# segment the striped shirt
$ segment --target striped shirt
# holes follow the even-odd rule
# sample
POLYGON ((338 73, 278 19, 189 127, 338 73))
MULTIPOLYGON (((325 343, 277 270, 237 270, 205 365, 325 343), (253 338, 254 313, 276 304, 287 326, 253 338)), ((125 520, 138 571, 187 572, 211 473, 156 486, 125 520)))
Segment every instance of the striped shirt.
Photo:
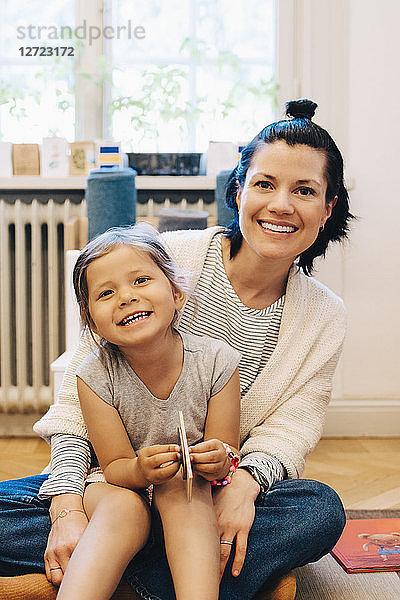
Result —
MULTIPOLYGON (((232 287, 224 269, 220 234, 213 236, 195 292, 187 301, 178 326, 179 330, 197 335, 205 335, 223 340, 243 355, 239 365, 241 392, 242 398, 264 367, 277 344, 285 296, 281 297, 272 305, 263 309, 252 309, 243 304, 232 287)), ((46 498, 57 494, 70 492, 82 495, 84 486, 81 470, 84 462, 81 446, 88 444, 83 440, 72 435, 58 434, 51 437, 51 476, 41 487, 39 498, 46 498), (75 461, 78 468, 73 474, 69 467, 75 461)), ((241 462, 242 467, 251 466, 257 469, 259 483, 265 491, 276 481, 283 480, 286 475, 285 469, 276 458, 259 452, 255 452, 246 456, 241 462)), ((86 460, 91 452, 85 450, 86 460)))
POLYGON ((243 397, 265 365, 272 353, 277 343, 284 302, 284 295, 272 305, 263 309, 255 309, 245 306, 237 296, 226 274, 223 263, 221 243, 222 235, 215 235, 210 245, 201 275, 197 284, 195 292, 187 301, 182 315, 179 321, 179 329, 184 332, 189 332, 199 336, 204 335, 221 339, 242 354, 239 369, 241 388, 241 396, 243 397))

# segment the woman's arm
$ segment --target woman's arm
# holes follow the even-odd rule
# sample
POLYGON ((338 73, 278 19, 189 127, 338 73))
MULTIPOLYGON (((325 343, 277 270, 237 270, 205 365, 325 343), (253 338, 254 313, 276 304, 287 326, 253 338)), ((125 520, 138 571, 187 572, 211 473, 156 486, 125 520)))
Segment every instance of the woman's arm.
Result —
POLYGON ((44 556, 46 578, 56 586, 60 585, 66 568, 70 558, 83 533, 87 526, 88 520, 83 507, 82 497, 78 494, 72 493, 64 493, 64 494, 53 496, 50 508, 50 518, 52 523, 46 549, 44 556))
POLYGON ((50 516, 52 524, 44 557, 47 578, 55 585, 60 585, 66 567, 70 557, 87 525, 87 519, 83 511, 82 498, 84 483, 90 460, 90 452, 78 399, 76 387, 76 369, 93 349, 94 343, 87 333, 83 333, 71 359, 67 366, 56 402, 34 427, 35 431, 49 442, 52 448, 51 465, 53 469, 48 481, 43 484, 39 493, 41 498, 51 498, 50 516), (49 571, 59 565, 61 569, 49 571), (66 516, 57 518, 62 513, 66 516))
POLYGON ((65 370, 59 392, 55 403, 50 406, 48 411, 39 421, 34 424, 33 428, 35 432, 49 442, 52 435, 60 433, 74 435, 87 440, 87 432, 81 411, 78 397, 76 381, 76 372, 88 355, 92 353, 96 346, 89 332, 85 329, 81 335, 77 346, 65 370))
MULTIPOLYGON (((248 438, 241 448, 241 454, 251 460, 252 453, 262 452, 265 456, 270 455, 279 461, 285 468, 289 477, 298 477, 302 470, 306 456, 320 439, 327 405, 330 398, 332 379, 340 353, 339 348, 296 393, 290 396, 260 425, 252 429, 248 438)), ((253 523, 255 512, 254 502, 260 490, 260 486, 245 469, 239 468, 230 485, 218 490, 214 496, 218 522, 222 538, 231 541, 236 538, 236 548, 232 571, 234 575, 239 574, 245 560, 248 534, 253 523)), ((224 569, 230 553, 230 547, 226 546, 221 552, 221 564, 224 569)))
POLYGON ((83 496, 84 488, 84 483, 90 468, 91 458, 91 453, 88 441, 73 435, 61 434, 56 434, 51 437, 51 450, 50 473, 49 477, 42 485, 38 494, 39 499, 45 499, 65 493, 71 493, 83 496))
POLYGON ((249 433, 248 438, 241 447, 241 453, 242 457, 254 452, 263 452, 276 458, 285 468, 289 478, 297 478, 303 473, 306 458, 320 439, 325 421, 327 407, 331 397, 332 379, 341 352, 341 348, 326 361, 301 388, 294 393, 283 398, 281 403, 275 411, 265 419, 263 423, 253 428, 249 433))
POLYGON ((179 460, 178 445, 165 445, 153 446, 143 449, 136 455, 119 414, 115 408, 104 401, 78 376, 77 385, 80 403, 90 438, 106 479, 110 483, 131 489, 138 489, 147 487, 153 483, 161 483, 173 477, 179 469, 179 460))

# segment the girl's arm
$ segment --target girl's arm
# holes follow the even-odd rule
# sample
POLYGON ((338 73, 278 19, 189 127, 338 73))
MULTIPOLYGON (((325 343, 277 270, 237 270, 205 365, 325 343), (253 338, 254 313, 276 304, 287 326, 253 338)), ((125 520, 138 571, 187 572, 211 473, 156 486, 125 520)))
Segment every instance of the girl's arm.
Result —
POLYGON ((81 379, 77 376, 77 385, 80 403, 89 436, 106 479, 110 483, 131 489, 138 489, 147 487, 153 483, 161 483, 173 477, 179 469, 179 461, 178 446, 172 445, 165 445, 153 446, 140 450, 137 456, 133 449, 127 433, 117 410, 105 402, 81 379))
POLYGON ((189 448, 194 472, 208 480, 220 479, 226 476, 231 466, 223 443, 228 444, 236 453, 239 443, 240 411, 240 386, 238 369, 237 368, 223 389, 211 397, 209 401, 205 426, 204 441, 189 448))

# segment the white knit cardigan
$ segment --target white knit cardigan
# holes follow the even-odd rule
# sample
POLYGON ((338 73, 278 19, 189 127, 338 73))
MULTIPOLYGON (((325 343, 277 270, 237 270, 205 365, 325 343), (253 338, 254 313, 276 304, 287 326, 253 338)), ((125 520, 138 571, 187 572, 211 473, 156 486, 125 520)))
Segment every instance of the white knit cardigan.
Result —
MULTIPOLYGON (((255 451, 264 452, 277 458, 284 466, 290 479, 299 477, 304 469, 305 459, 320 438, 331 393, 332 379, 341 350, 345 332, 345 311, 342 300, 322 284, 293 266, 289 274, 278 342, 268 362, 242 399, 240 434, 242 456, 255 451)), ((34 426, 34 431, 49 441, 51 435, 58 433, 71 434, 87 439, 87 432, 81 412, 77 392, 75 371, 95 346, 88 333, 84 332, 64 376, 57 401, 34 426)), ((189 274, 189 288, 194 289, 199 278, 212 237, 221 230, 220 226, 204 230, 171 232, 162 235, 173 261, 185 272, 189 274)))

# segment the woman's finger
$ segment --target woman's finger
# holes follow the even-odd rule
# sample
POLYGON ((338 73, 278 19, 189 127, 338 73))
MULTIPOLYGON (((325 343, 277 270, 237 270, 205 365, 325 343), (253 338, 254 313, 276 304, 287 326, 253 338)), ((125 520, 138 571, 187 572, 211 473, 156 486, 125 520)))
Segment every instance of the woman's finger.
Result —
POLYGON ((231 534, 225 533, 221 535, 220 544, 220 580, 222 577, 231 552, 233 544, 234 544, 233 539, 234 536, 231 534))
POLYGON ((49 582, 58 587, 61 585, 62 580, 63 576, 63 572, 62 568, 55 557, 51 556, 49 557, 45 556, 45 570, 46 576, 49 582))
POLYGON ((232 574, 235 578, 239 575, 243 566, 246 555, 247 548, 248 532, 239 531, 236 537, 235 555, 232 567, 232 574))

